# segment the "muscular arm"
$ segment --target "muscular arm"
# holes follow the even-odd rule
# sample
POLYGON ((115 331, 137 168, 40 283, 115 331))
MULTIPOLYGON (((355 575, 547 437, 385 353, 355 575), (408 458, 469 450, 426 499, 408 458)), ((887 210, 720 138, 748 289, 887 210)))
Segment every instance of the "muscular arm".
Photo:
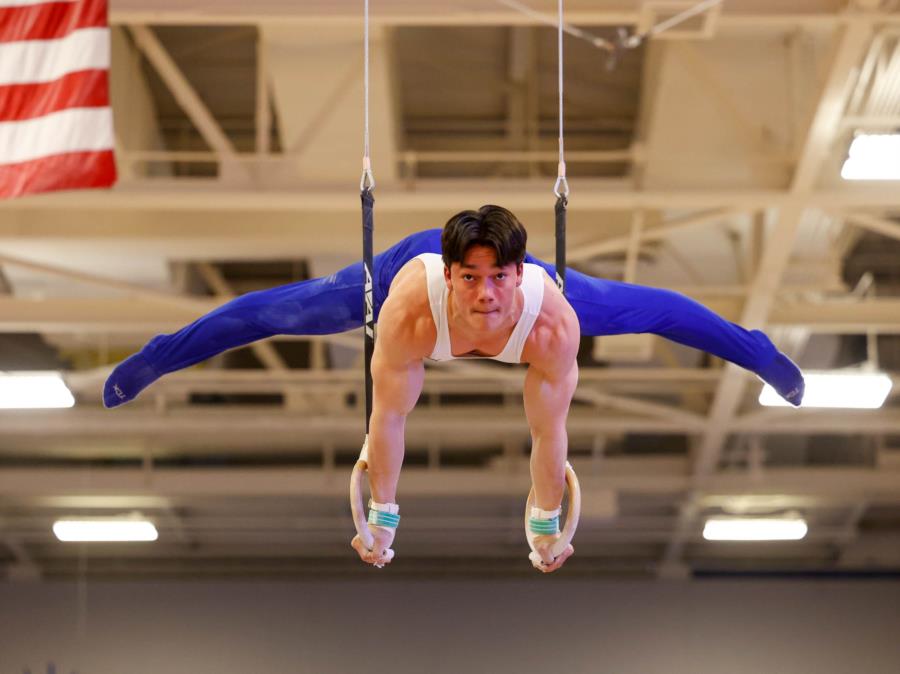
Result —
POLYGON ((424 365, 422 360, 408 360, 396 343, 390 344, 391 336, 381 333, 377 344, 384 344, 380 349, 376 344, 372 362, 373 386, 373 407, 369 433, 369 481, 373 499, 381 503, 395 503, 397 486, 405 449, 405 427, 406 417, 415 405, 421 391, 424 377, 424 365))
POLYGON ((373 389, 373 407, 369 433, 369 479, 373 500, 382 503, 395 503, 398 480, 405 449, 405 424, 407 415, 412 411, 421 392, 424 376, 423 358, 433 338, 422 332, 423 319, 430 319, 430 313, 424 314, 422 305, 424 288, 421 283, 400 283, 393 287, 381 310, 378 335, 372 361, 373 389))
MULTIPOLYGON (((529 368, 525 378, 524 395, 525 410, 532 436, 531 469, 535 505, 544 511, 553 511, 560 507, 565 483, 565 467, 568 445, 566 423, 569 407, 577 384, 578 372, 576 359, 580 335, 577 316, 565 300, 553 287, 545 290, 545 305, 538 323, 533 331, 533 340, 527 345, 529 368)), ((570 545, 556 557, 550 550, 558 539, 557 535, 536 535, 531 542, 543 563, 534 565, 542 572, 549 573, 559 569, 574 552, 574 548, 570 545)))
POLYGON ((573 358, 569 364, 561 364, 558 370, 547 372, 531 365, 526 374, 524 390, 525 409, 532 435, 531 472, 535 493, 535 504, 543 510, 553 510, 559 507, 562 500, 565 478, 565 464, 567 453, 567 440, 566 421, 570 403, 577 383, 578 369, 573 358))
MULTIPOLYGON (((426 319, 430 320, 430 310, 422 304, 427 302, 426 288, 416 274, 425 275, 421 265, 400 271, 382 307, 377 338, 372 360, 373 390, 373 406, 368 435, 368 478, 373 500, 382 504, 397 503, 397 488, 405 450, 405 424, 407 415, 414 407, 422 388, 424 373, 423 358, 429 348, 426 319)), ((364 562, 378 566, 389 563, 393 556, 390 547, 394 539, 396 528, 369 523, 368 527, 372 537, 371 549, 358 534, 350 543, 364 562)), ((433 333, 430 337, 433 346, 433 333)))
POLYGON ((524 389, 524 405, 532 436, 531 469, 536 505, 545 510, 553 510, 560 506, 564 487, 567 446, 566 419, 578 379, 577 356, 580 334, 577 316, 568 304, 554 289, 545 291, 545 312, 534 329, 533 340, 528 346, 529 369, 526 374, 524 389))

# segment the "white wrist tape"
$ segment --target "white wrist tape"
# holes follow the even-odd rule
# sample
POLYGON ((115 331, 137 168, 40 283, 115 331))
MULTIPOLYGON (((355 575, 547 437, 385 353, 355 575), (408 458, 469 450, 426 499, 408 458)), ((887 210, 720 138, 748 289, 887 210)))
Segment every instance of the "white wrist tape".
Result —
POLYGON ((556 518, 561 515, 561 507, 551 511, 547 510, 543 510, 537 507, 532 507, 530 516, 535 519, 548 520, 556 518))
POLYGON ((370 499, 368 504, 370 509, 395 515, 399 513, 399 505, 395 503, 378 503, 371 499, 370 499))

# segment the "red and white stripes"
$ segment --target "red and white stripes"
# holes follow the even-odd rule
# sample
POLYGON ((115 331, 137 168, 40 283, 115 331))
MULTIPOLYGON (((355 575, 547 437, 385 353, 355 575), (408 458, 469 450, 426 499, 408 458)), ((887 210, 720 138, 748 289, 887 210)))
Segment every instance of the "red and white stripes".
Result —
POLYGON ((55 190, 110 186, 115 182, 116 172, 113 154, 114 141, 108 82, 110 50, 106 0, 0 0, 0 199, 55 190))

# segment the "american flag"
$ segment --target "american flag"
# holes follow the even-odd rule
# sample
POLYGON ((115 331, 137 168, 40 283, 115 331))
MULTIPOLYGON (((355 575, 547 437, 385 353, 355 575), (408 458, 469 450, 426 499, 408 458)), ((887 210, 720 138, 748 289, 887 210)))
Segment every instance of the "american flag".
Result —
POLYGON ((106 0, 0 0, 0 199, 56 190, 110 186, 115 182, 114 141, 108 82, 110 47, 106 0))

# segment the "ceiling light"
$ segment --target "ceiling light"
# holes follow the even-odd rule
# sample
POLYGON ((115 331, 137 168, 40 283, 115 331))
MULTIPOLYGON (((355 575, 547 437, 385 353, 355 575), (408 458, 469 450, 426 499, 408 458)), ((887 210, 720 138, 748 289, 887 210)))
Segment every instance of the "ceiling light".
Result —
MULTIPOLYGON (((820 407, 825 408, 876 409, 882 406, 892 388, 892 380, 887 374, 878 372, 804 372, 805 391, 801 407, 806 408, 820 407)), ((759 397, 759 403, 764 406, 791 406, 768 384, 763 387, 759 397)))
POLYGON ((783 518, 732 518, 719 517, 708 519, 703 530, 703 539, 718 541, 754 541, 777 540, 802 540, 806 535, 808 528, 805 520, 799 517, 783 518))
POLYGON ((70 408, 74 406, 75 399, 58 372, 9 372, 0 374, 0 409, 70 408))
POLYGON ((849 155, 842 166, 841 177, 847 180, 900 180, 900 134, 859 134, 853 140, 849 149, 849 155))
POLYGON ((53 526, 53 532, 60 541, 69 542, 122 542, 155 541, 158 537, 158 533, 154 525, 149 521, 133 517, 127 518, 99 518, 65 519, 56 521, 53 526))

